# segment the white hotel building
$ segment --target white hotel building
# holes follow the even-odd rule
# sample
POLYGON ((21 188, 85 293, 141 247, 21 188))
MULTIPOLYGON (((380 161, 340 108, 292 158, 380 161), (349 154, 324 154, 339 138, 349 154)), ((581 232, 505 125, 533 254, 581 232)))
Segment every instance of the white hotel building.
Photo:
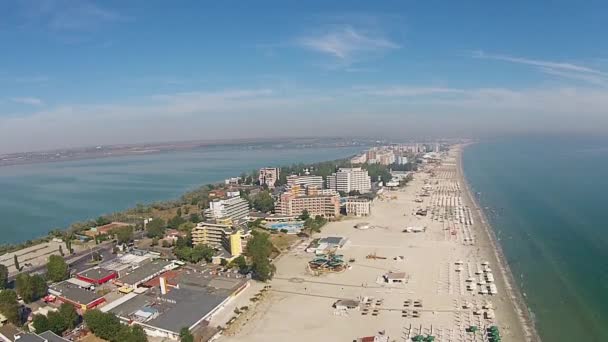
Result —
POLYGON ((217 219, 230 218, 234 222, 244 218, 248 215, 249 211, 249 205, 248 201, 238 196, 225 199, 210 201, 209 208, 204 210, 205 217, 208 219, 217 219))
POLYGON ((295 175, 291 175, 287 177, 287 185, 291 187, 298 185, 304 188, 313 186, 322 189, 324 185, 324 181, 322 176, 305 175, 301 176, 295 175))
POLYGON ((327 177, 327 184, 329 189, 331 189, 348 193, 352 191, 358 191, 361 193, 366 193, 371 191, 371 180, 366 169, 364 170, 358 167, 359 168, 341 168, 333 174, 327 177))

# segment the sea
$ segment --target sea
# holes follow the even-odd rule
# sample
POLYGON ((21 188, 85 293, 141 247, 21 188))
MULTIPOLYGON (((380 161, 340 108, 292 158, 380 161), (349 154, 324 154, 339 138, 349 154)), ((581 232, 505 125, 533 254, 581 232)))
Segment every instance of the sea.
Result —
POLYGON ((238 145, 234 146, 208 147, 191 150, 132 156, 114 157, 0 167, 0 243, 16 243, 46 235, 51 229, 58 228, 62 229, 74 222, 93 218, 132 207, 139 203, 143 204, 158 201, 176 199, 186 192, 205 184, 218 182, 264 166, 280 166, 293 164, 332 160, 349 157, 362 151, 363 147, 257 148, 238 145))
POLYGON ((518 137, 483 141, 467 147, 464 152, 463 163, 466 178, 498 237, 511 270, 524 295, 542 341, 608 341, 608 138, 570 137, 518 137))

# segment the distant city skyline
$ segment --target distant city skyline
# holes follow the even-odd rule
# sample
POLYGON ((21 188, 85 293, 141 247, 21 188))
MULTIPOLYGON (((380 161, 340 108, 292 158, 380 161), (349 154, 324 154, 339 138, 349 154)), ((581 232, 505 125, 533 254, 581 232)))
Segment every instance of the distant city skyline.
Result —
POLYGON ((347 3, 266 1, 241 3, 184 1, 177 4, 152 1, 89 1, 46 0, 42 1, 4 1, 0 5, 0 153, 7 153, 72 147, 165 141, 302 136, 422 136, 470 137, 528 133, 569 133, 606 134, 608 125, 608 47, 605 41, 605 14, 608 7, 605 3, 493 2, 474 1, 465 3, 385 1, 381 2, 353 1, 347 3))

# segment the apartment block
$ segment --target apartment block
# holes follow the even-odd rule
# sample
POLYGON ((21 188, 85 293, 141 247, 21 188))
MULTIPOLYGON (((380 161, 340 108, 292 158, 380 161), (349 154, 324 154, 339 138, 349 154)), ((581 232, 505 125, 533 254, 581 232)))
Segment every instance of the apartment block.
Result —
POLYGON ((235 222, 244 219, 248 215, 249 211, 249 203, 244 199, 239 196, 229 198, 225 199, 218 199, 210 202, 208 209, 205 209, 204 214, 207 219, 224 219, 228 218, 235 222))
POLYGON ((322 176, 304 175, 301 176, 297 175, 291 175, 287 177, 287 185, 292 187, 298 185, 304 188, 306 188, 311 186, 315 186, 323 189, 324 181, 322 176))
POLYGON ((366 199, 358 198, 350 198, 346 200, 345 206, 347 215, 358 216, 356 217, 369 216, 371 213, 371 201, 366 199))
POLYGON ((358 191, 361 193, 366 193, 371 191, 371 180, 366 169, 365 171, 359 167, 357 168, 341 168, 327 178, 328 188, 337 191, 348 193, 352 191, 358 191))
POLYGON ((264 185, 265 184, 269 187, 274 187, 276 182, 279 178, 280 170, 279 168, 270 168, 266 167, 268 168, 261 168, 259 171, 259 178, 258 178, 260 185, 264 185))
POLYGON ((305 209, 311 217, 320 216, 328 218, 332 218, 338 216, 340 212, 340 199, 338 195, 314 195, 296 196, 291 193, 285 193, 281 195, 280 200, 277 206, 276 211, 278 214, 286 216, 294 216, 301 215, 305 209))
POLYGON ((194 246, 204 244, 216 248, 222 248, 229 252, 234 257, 241 255, 243 250, 243 233, 241 229, 234 228, 231 224, 211 222, 202 222, 192 229, 191 235, 194 246))

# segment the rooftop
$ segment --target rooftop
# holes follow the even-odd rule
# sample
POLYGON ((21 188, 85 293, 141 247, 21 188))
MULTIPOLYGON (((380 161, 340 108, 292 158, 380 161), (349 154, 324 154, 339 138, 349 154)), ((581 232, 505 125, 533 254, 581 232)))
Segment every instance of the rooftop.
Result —
POLYGON ((4 337, 8 338, 12 341, 14 340, 14 336, 20 333, 21 331, 14 325, 10 323, 8 323, 1 326, 0 327, 0 332, 4 337))
POLYGON ((115 271, 106 269, 105 268, 97 267, 98 268, 94 268, 86 270, 80 273, 78 273, 79 276, 84 277, 90 279, 97 280, 105 278, 115 273, 115 271))
POLYGON ((45 339, 35 334, 31 333, 20 333, 17 338, 16 341, 23 342, 46 342, 45 339))
POLYGON ((169 331, 177 332, 184 326, 190 327, 207 315, 231 295, 225 291, 214 292, 210 291, 208 292, 186 286, 183 286, 178 289, 174 289, 165 296, 166 300, 163 314, 145 323, 169 331), (174 301, 172 304, 168 301, 174 301))
POLYGON ((79 279, 77 278, 70 278, 65 281, 68 282, 74 285, 85 288, 89 288, 94 285, 90 283, 79 279))
POLYGON ((94 292, 92 291, 86 290, 68 282, 63 282, 56 284, 49 287, 50 293, 55 294, 68 300, 75 303, 82 304, 88 304, 102 297, 94 292))
POLYGON ((148 278, 153 276, 157 273, 161 271, 173 262, 170 261, 158 259, 143 264, 130 272, 123 276, 118 279, 121 283, 132 285, 144 281, 148 278))
POLYGON ((332 245, 339 245, 343 244, 345 239, 342 237, 326 237, 319 240, 320 245, 321 244, 324 243, 332 245))
POLYGON ((68 342, 68 340, 61 337, 57 335, 51 331, 47 331, 37 335, 45 339, 49 342, 68 342))
POLYGON ((233 278, 213 276, 208 268, 199 273, 192 270, 182 270, 173 278, 179 286, 170 286, 167 295, 162 295, 158 286, 153 287, 145 293, 137 296, 113 308, 109 311, 123 318, 136 321, 141 324, 176 333, 183 327, 190 327, 208 315, 219 305, 231 296, 234 291, 245 284, 247 280, 243 278, 233 278))
POLYGON ((390 272, 384 275, 388 279, 402 279, 406 278, 406 273, 404 272, 390 272))

